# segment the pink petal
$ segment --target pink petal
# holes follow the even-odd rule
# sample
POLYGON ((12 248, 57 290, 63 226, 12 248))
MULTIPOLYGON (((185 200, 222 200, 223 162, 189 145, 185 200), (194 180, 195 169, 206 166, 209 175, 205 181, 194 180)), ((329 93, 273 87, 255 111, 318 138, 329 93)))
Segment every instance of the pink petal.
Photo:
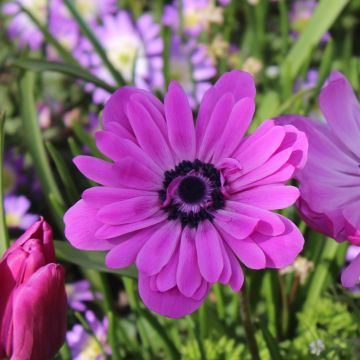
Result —
POLYGON ((133 223, 147 218, 154 214, 159 210, 160 206, 159 199, 157 195, 152 196, 141 196, 128 199, 112 203, 101 208, 97 213, 97 217, 101 222, 112 225, 119 225, 129 223, 133 223))
POLYGON ((65 231, 65 236, 74 247, 86 250, 107 250, 113 247, 111 243, 104 239, 101 240, 96 237, 96 231, 104 225, 96 219, 97 209, 89 207, 83 200, 80 200, 70 208, 64 215, 65 231))
POLYGON ((200 223, 197 229, 196 238, 195 240, 198 260, 200 272, 204 279, 210 283, 214 283, 218 281, 224 266, 223 261, 222 252, 220 244, 221 239, 217 231, 209 221, 205 221, 200 223))
POLYGON ((301 233, 295 225, 289 220, 279 214, 283 221, 286 227, 285 231, 283 234, 273 237, 255 233, 251 236, 258 246, 262 249, 266 256, 267 261, 265 266, 275 268, 283 268, 293 263, 295 259, 302 250, 304 243, 304 239, 301 233))
POLYGON ((128 224, 120 225, 110 225, 106 224, 101 226, 95 233, 95 237, 102 240, 105 239, 109 239, 116 238, 131 232, 147 228, 148 227, 162 222, 168 217, 163 211, 159 211, 159 212, 148 218, 137 222, 128 224))
POLYGON ((13 306, 13 344, 12 359, 29 359, 46 360, 54 357, 60 348, 65 340, 66 330, 66 324, 67 302, 64 283, 64 271, 61 265, 51 263, 41 268, 31 277, 27 283, 20 286, 16 291, 14 295, 13 306), (56 311, 53 310, 56 303, 56 311))
POLYGON ((156 230, 158 228, 153 226, 148 228, 137 231, 123 236, 124 237, 124 241, 114 247, 110 251, 106 256, 105 261, 107 267, 112 268, 125 268, 129 266, 135 262, 138 253, 147 240, 149 239, 156 230))
POLYGON ((220 242, 221 246, 223 258, 224 266, 223 270, 219 279, 219 282, 223 284, 227 284, 229 282, 232 275, 231 264, 229 258, 228 251, 229 253, 230 249, 229 250, 225 248, 225 244, 222 243, 224 242, 220 242))
POLYGON ((343 286, 347 288, 351 288, 357 285, 358 282, 360 277, 360 253, 345 269, 342 273, 341 276, 341 281, 343 286))
POLYGON ((180 244, 179 261, 176 277, 177 281, 177 285, 180 292, 184 295, 188 297, 193 296, 196 290, 200 287, 202 279, 199 268, 196 250, 195 241, 196 231, 187 227, 183 230, 180 244))
POLYGON ((227 93, 222 96, 215 105, 210 118, 208 122, 208 126, 205 130, 202 138, 198 140, 198 144, 197 157, 201 160, 208 163, 211 159, 213 154, 214 148, 217 143, 219 139, 219 135, 223 133, 226 123, 231 113, 232 109, 234 105, 234 98, 232 94, 227 93))
POLYGON ((136 189, 140 189, 150 191, 157 191, 162 188, 162 178, 146 167, 141 163, 136 162, 131 158, 124 158, 120 164, 115 164, 114 166, 119 174, 118 185, 120 187, 126 187, 136 189))
POLYGON ((73 161, 77 167, 79 171, 91 180, 103 185, 112 186, 118 186, 119 182, 120 174, 114 164, 108 162, 91 156, 80 155, 74 158, 73 161))
POLYGON ((233 71, 223 74, 213 87, 212 87, 205 93, 201 102, 198 117, 196 124, 196 138, 198 143, 204 136, 205 131, 208 127, 211 115, 215 105, 223 94, 230 93, 236 102, 245 97, 254 98, 256 93, 255 84, 251 75, 245 72, 237 70, 233 70, 233 71))
POLYGON ((266 258, 264 253, 260 247, 250 238, 246 239, 237 239, 232 236, 228 234, 223 233, 223 237, 226 242, 231 249, 240 260, 243 264, 252 269, 262 269, 266 267, 266 258))
POLYGON ((196 300, 182 295, 176 287, 166 292, 152 291, 149 285, 149 277, 140 272, 139 275, 139 293, 142 300, 149 309, 163 316, 174 318, 179 318, 187 315, 193 312, 199 308, 207 295, 207 291, 200 300, 196 300))
POLYGON ((213 162, 216 164, 224 158, 230 157, 233 153, 239 144, 241 140, 248 128, 251 122, 255 109, 255 104, 253 98, 243 98, 236 103, 233 107, 227 123, 223 132, 220 136, 214 150, 213 162))
POLYGON ((215 225, 219 227, 228 233, 233 235, 234 237, 239 239, 243 239, 249 236, 254 230, 258 222, 258 219, 242 214, 226 210, 217 210, 215 214, 214 213, 215 219, 215 225))
POLYGON ((128 104, 126 110, 128 117, 140 147, 160 166, 164 169, 169 169, 173 167, 174 161, 167 142, 156 125, 153 119, 147 110, 139 101, 131 100, 128 104))
POLYGON ((103 119, 104 129, 108 131, 107 127, 109 123, 114 122, 118 123, 132 133, 131 127, 125 111, 128 103, 131 97, 136 94, 141 94, 149 100, 151 104, 157 108, 161 111, 163 111, 163 106, 159 100, 149 92, 128 86, 124 86, 115 92, 110 98, 106 104, 103 113, 103 119))
POLYGON ((105 155, 114 161, 121 162, 124 158, 129 157, 135 161, 140 162, 148 168, 158 174, 162 176, 164 171, 153 161, 151 157, 146 154, 142 149, 131 141, 126 139, 122 139, 118 136, 110 132, 106 131, 101 131, 96 133, 96 144, 100 151, 105 155))
POLYGON ((147 191, 135 189, 122 188, 102 187, 99 186, 86 189, 82 194, 82 198, 89 206, 97 208, 101 208, 102 207, 118 201, 125 200, 136 197, 141 196, 153 196, 157 193, 153 191, 147 191))
POLYGON ((265 185, 244 191, 237 194, 233 198, 240 202, 248 204, 268 210, 276 210, 286 208, 294 204, 299 196, 299 191, 296 187, 292 186, 276 185, 265 185))
POLYGON ((360 156, 359 143, 357 134, 360 132, 360 107, 355 95, 347 79, 341 73, 333 73, 329 83, 322 90, 319 97, 319 101, 321 110, 334 133, 347 148, 359 157, 360 156))
POLYGON ((141 272, 148 275, 152 275, 156 274, 168 263, 176 248, 181 234, 181 225, 175 221, 170 221, 162 227, 150 237, 137 256, 136 263, 139 270, 141 272))
POLYGON ((230 252, 228 252, 229 258, 231 265, 232 271, 232 275, 230 279, 229 284, 231 287, 233 291, 240 291, 244 281, 244 275, 240 265, 238 261, 234 255, 230 252))
POLYGON ((173 150, 177 156, 177 160, 194 160, 196 146, 195 141, 195 135, 194 122, 190 106, 186 95, 184 91, 178 83, 174 81, 169 84, 169 89, 164 101, 165 112, 167 123, 169 140, 173 150))
POLYGON ((156 276, 156 284, 157 290, 161 291, 162 292, 167 291, 175 287, 176 285, 176 275, 178 266, 179 258, 179 253, 180 252, 176 251, 175 252, 170 260, 166 266, 164 266, 156 276))
POLYGON ((247 141, 240 145, 236 152, 234 156, 241 164, 244 170, 244 174, 252 170, 265 163, 274 153, 277 150, 284 138, 286 133, 284 128, 280 126, 276 126, 271 128, 258 138, 252 139, 253 134, 249 136, 247 141))

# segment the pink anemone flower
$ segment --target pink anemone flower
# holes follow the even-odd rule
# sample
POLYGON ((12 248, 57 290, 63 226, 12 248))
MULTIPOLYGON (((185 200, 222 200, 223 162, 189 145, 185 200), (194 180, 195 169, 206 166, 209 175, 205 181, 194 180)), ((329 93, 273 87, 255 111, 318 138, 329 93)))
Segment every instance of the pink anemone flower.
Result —
MULTIPOLYGON (((298 202, 298 208, 304 219, 309 225, 318 231, 339 241, 349 240, 353 245, 360 245, 360 195, 359 186, 360 164, 360 149, 359 145, 360 127, 360 107, 355 95, 347 79, 340 72, 333 72, 321 92, 319 98, 320 108, 326 120, 326 123, 295 115, 284 116, 277 120, 279 124, 289 123, 294 125, 300 130, 305 132, 309 141, 309 156, 306 166, 295 175, 300 184, 301 197, 298 202)), ((354 287, 360 275, 360 256, 358 256, 342 274, 342 282, 345 287, 354 287)))
POLYGON ((103 112, 104 130, 96 134, 97 148, 112 161, 107 161, 88 156, 78 156, 73 160, 83 175, 102 185, 85 190, 81 198, 65 215, 66 235, 73 246, 87 250, 108 250, 106 265, 112 268, 126 267, 135 262, 138 269, 140 296, 147 307, 161 315, 177 318, 195 311, 203 302, 213 283, 229 284, 234 291, 239 291, 244 280, 241 263, 250 269, 281 268, 292 263, 303 247, 304 240, 296 226, 286 218, 270 210, 284 209, 293 204, 299 196, 298 188, 286 184, 296 170, 305 164, 308 143, 304 134, 291 125, 279 126, 272 120, 265 121, 251 136, 245 136, 255 109, 255 84, 250 74, 237 70, 225 74, 204 94, 195 126, 192 112, 185 92, 177 82, 171 82, 163 104, 149 92, 126 86, 115 92, 107 103, 103 112))

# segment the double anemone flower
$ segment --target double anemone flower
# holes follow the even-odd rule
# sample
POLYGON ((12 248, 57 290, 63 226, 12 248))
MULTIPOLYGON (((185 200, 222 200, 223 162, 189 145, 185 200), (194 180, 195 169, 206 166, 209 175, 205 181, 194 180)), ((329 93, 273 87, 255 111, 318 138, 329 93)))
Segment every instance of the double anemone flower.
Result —
POLYGON ((214 283, 229 284, 234 291, 240 291, 244 280, 242 265, 252 269, 282 268, 292 263, 303 247, 304 241, 301 233, 291 221, 278 213, 272 212, 292 205, 299 198, 299 189, 287 184, 295 172, 305 164, 308 144, 305 134, 291 125, 277 125, 274 120, 267 120, 251 135, 245 136, 255 111, 255 85, 251 76, 244 72, 236 70, 225 74, 203 96, 195 126, 192 112, 185 92, 177 82, 171 82, 163 104, 149 92, 130 87, 123 87, 112 95, 103 111, 103 131, 96 133, 96 145, 109 161, 89 156, 77 156, 74 161, 79 170, 88 178, 100 184, 83 192, 82 197, 65 215, 66 236, 73 246, 86 250, 107 250, 106 265, 112 268, 124 268, 136 262, 140 296, 148 308, 164 316, 181 317, 195 311, 205 299, 214 283))

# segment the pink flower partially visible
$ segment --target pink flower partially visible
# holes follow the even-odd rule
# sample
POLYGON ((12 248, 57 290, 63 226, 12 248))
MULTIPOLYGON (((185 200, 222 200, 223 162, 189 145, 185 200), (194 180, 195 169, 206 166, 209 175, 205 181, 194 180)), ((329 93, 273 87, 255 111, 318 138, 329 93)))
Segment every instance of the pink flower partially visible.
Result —
POLYGON ((241 71, 234 71, 224 74, 203 96, 195 128, 193 117, 186 94, 176 81, 171 82, 164 104, 148 92, 130 87, 121 88, 108 101, 103 112, 104 131, 96 133, 97 146, 112 162, 88 156, 79 156, 73 161, 84 175, 102 185, 85 190, 81 199, 65 214, 66 236, 74 247, 89 250, 110 250, 106 258, 106 266, 116 268, 126 267, 135 262, 139 271, 139 289, 141 298, 150 309, 168 317, 180 317, 191 313, 202 304, 213 283, 229 284, 235 292, 242 287, 244 276, 240 262, 251 269, 281 268, 291 264, 303 247, 303 237, 294 224, 284 217, 271 211, 288 207, 294 203, 300 194, 297 188, 286 184, 296 169, 303 166, 306 159, 307 141, 304 134, 291 125, 279 126, 272 120, 265 121, 251 136, 245 136, 255 109, 255 86, 251 75, 241 71))
POLYGON ((64 270, 61 265, 55 263, 55 258, 51 227, 42 219, 32 226, 6 251, 0 261, 0 358, 8 358, 20 360, 47 360, 53 357, 58 351, 65 339, 66 331, 66 312, 67 304, 64 280, 64 270))
MULTIPOLYGON (((300 183, 301 198, 298 202, 299 209, 305 221, 313 228, 340 241, 348 240, 355 245, 360 245, 360 192, 359 188, 360 170, 360 149, 359 145, 360 129, 360 107, 355 95, 347 79, 340 72, 332 72, 327 84, 322 90, 319 98, 320 108, 326 120, 325 123, 294 115, 286 116, 278 120, 279 124, 290 123, 306 133, 309 140, 309 159, 303 170, 297 173, 297 178, 300 183)), ((342 275, 343 286, 350 287, 354 285, 360 274, 360 257, 357 257, 342 275)))

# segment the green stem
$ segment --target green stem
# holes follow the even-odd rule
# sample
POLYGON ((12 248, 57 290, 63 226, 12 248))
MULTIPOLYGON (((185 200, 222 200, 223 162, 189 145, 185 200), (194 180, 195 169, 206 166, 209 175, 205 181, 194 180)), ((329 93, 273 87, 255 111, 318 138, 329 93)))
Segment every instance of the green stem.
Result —
POLYGON ((1 200, 0 209, 0 257, 4 253, 9 246, 9 239, 6 222, 4 204, 4 176, 3 172, 4 168, 3 164, 4 158, 4 144, 5 134, 4 130, 5 118, 5 113, 1 111, 0 114, 0 202, 1 200))
POLYGON ((259 349, 256 340, 255 334, 255 330, 251 319, 250 308, 246 287, 246 284, 244 284, 240 292, 240 298, 239 296, 240 304, 240 311, 243 323, 246 338, 248 346, 252 359, 253 360, 260 360, 259 349))
POLYGON ((304 309, 314 308, 313 307, 317 302, 320 297, 322 291, 324 287, 326 280, 329 274, 329 269, 331 264, 335 258, 340 244, 331 238, 327 238, 326 243, 324 247, 321 255, 320 260, 317 265, 316 269, 311 280, 311 282, 307 292, 307 298, 304 304, 304 309))

